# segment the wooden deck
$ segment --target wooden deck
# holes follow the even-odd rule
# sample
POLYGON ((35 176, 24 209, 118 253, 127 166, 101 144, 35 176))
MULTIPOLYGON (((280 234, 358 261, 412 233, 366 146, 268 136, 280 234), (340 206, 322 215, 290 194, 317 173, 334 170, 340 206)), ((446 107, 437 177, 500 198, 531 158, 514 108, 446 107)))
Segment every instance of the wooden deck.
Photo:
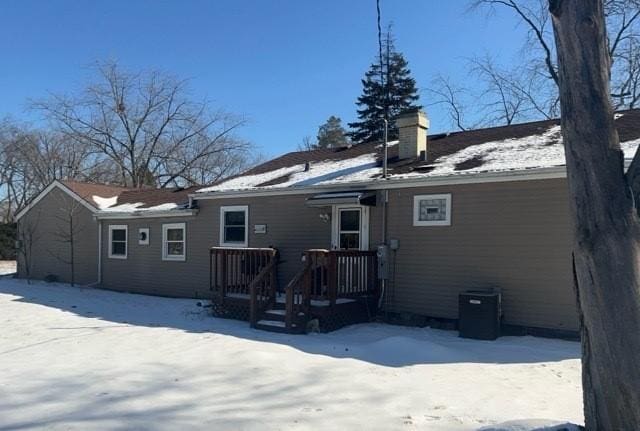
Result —
POLYGON ((210 284, 213 295, 213 312, 216 316, 250 321, 252 327, 280 332, 304 333, 310 330, 331 331, 347 325, 371 320, 377 311, 378 287, 376 254, 372 251, 332 251, 321 249, 308 250, 304 254, 299 272, 284 286, 277 285, 278 252, 271 248, 225 248, 215 247, 210 250, 210 284))

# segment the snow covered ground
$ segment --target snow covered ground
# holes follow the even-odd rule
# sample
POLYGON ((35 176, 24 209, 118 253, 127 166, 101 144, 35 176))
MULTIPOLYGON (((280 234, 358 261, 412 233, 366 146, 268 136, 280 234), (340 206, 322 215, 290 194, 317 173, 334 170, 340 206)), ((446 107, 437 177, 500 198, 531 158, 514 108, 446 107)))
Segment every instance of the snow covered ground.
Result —
POLYGON ((361 430, 414 430, 541 429, 554 419, 559 423, 582 423, 579 348, 578 343, 529 337, 504 337, 494 342, 461 340, 455 332, 371 324, 353 326, 333 333, 302 336, 266 333, 248 328, 248 323, 210 318, 193 300, 178 300, 71 287, 59 284, 31 283, 0 277, 0 429, 104 430, 144 429, 287 430, 352 429, 361 430))

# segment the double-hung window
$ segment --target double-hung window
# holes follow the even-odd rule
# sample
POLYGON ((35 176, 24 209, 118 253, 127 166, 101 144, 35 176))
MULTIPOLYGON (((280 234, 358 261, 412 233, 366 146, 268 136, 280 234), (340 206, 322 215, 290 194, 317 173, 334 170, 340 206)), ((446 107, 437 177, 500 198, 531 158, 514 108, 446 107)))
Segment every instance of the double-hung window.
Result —
POLYGON ((359 250, 361 247, 361 209, 357 208, 347 208, 343 209, 339 209, 339 249, 344 250, 359 250))
POLYGON ((451 194, 439 194, 435 195, 422 195, 414 196, 413 226, 447 226, 451 225, 451 194))
POLYGON ((248 247, 248 206, 223 206, 220 210, 220 246, 237 247, 248 247))
POLYGON ((182 261, 186 260, 186 227, 185 223, 174 223, 170 224, 162 224, 163 236, 163 248, 162 259, 169 261, 182 261))
POLYGON ((127 225, 109 225, 109 252, 108 254, 109 258, 118 259, 127 259, 127 225))

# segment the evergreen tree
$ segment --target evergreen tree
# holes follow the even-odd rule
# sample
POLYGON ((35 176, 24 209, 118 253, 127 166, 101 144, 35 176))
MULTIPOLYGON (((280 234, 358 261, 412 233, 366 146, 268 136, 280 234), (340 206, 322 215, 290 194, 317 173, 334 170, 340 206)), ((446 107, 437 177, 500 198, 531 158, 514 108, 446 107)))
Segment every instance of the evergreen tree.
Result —
POLYGON ((324 124, 320 126, 318 131, 316 148, 331 148, 342 147, 348 145, 349 141, 346 135, 346 131, 342 125, 340 118, 332 115, 328 119, 324 124))
POLYGON ((415 104, 419 99, 415 82, 408 67, 408 63, 400 52, 396 51, 389 31, 387 35, 382 57, 377 56, 377 62, 373 63, 362 81, 363 92, 356 102, 359 108, 357 111, 359 120, 348 125, 352 130, 348 133, 354 143, 362 143, 382 140, 384 133, 384 118, 389 119, 389 140, 397 139, 398 131, 393 121, 395 116, 409 109, 422 109, 420 105, 415 104))

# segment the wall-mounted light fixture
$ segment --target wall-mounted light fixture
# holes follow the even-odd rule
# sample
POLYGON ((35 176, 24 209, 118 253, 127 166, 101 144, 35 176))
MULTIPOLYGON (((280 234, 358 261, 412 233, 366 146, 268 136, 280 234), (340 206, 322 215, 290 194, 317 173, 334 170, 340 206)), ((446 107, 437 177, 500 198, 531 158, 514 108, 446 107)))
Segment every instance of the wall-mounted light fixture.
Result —
POLYGON ((149 245, 149 228, 139 228, 138 233, 138 241, 139 245, 149 245))

